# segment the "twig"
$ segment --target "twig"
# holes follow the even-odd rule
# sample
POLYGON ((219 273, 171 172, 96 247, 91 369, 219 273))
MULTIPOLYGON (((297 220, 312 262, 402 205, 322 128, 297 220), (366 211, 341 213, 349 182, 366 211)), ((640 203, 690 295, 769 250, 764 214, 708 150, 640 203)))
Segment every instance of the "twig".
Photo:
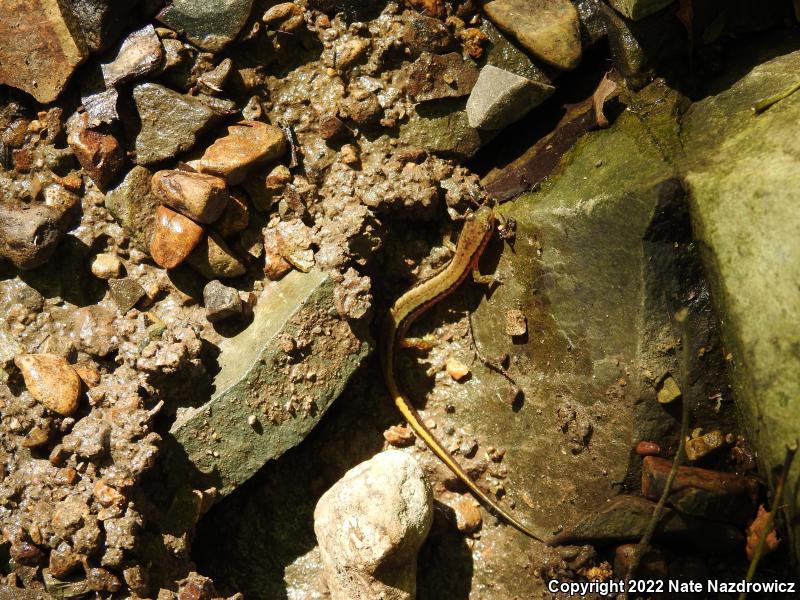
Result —
POLYGON ((783 100, 797 91, 800 90, 800 80, 798 82, 776 94, 758 102, 752 107, 753 112, 757 115, 765 111, 775 104, 783 100))
MULTIPOLYGON (((767 536, 772 529, 776 512, 779 510, 782 501, 784 486, 793 460, 798 448, 798 439, 791 445, 787 445, 785 458, 781 472, 775 486, 775 491, 772 508, 768 515, 767 520, 761 532, 746 575, 746 582, 750 583, 753 579, 763 552, 767 536)), ((745 591, 742 591, 737 600, 745 600, 747 595, 745 591)))

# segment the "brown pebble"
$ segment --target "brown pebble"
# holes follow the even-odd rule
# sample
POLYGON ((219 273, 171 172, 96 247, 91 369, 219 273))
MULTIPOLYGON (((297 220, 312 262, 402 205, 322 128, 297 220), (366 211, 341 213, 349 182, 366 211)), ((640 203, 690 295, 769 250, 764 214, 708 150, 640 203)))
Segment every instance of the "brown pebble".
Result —
POLYGON ((93 490, 93 495, 101 506, 107 507, 114 505, 122 505, 125 501, 125 496, 102 480, 98 480, 95 484, 93 490))
POLYGON ((159 206, 156 210, 156 223, 150 245, 150 253, 154 261, 160 266, 167 269, 175 268, 183 262, 198 244, 203 236, 203 228, 187 217, 167 207, 159 206))
POLYGON ((100 189, 105 191, 121 171, 125 163, 125 156, 121 146, 114 136, 83 128, 79 128, 71 132, 67 140, 81 166, 100 189))
POLYGON ((219 235, 213 232, 206 236, 201 241, 187 257, 187 262, 202 275, 208 279, 220 279, 237 277, 243 275, 246 271, 244 264, 238 259, 219 235))
POLYGON ((52 432, 49 427, 41 427, 37 425, 31 429, 21 441, 22 447, 34 448, 42 446, 48 443, 52 432))
POLYGON ((470 496, 461 496, 453 506, 456 517, 456 525, 459 531, 466 534, 470 534, 480 530, 482 523, 482 518, 480 510, 475 501, 470 496))
POLYGON ((470 372, 469 368, 460 361, 453 357, 449 357, 446 361, 445 367, 448 375, 454 380, 459 381, 466 377, 470 372))
POLYGON ((151 192, 161 199, 164 204, 199 223, 207 224, 216 221, 222 214, 229 200, 229 196, 225 181, 218 177, 208 174, 175 170, 163 170, 155 173, 152 178, 151 192))
POLYGON ((120 580, 108 570, 101 568, 86 568, 86 580, 90 589, 100 592, 109 592, 113 593, 119 591, 121 584, 120 580))
POLYGON ((9 552, 12 559, 21 565, 33 567, 37 566, 42 559, 43 555, 41 550, 35 545, 29 542, 21 541, 11 545, 9 552))
POLYGON ((657 443, 643 440, 638 442, 635 448, 636 455, 643 456, 659 455, 661 452, 661 448, 657 443))
POLYGON ((290 32, 295 30, 304 24, 303 9, 293 2, 283 2, 275 5, 269 8, 263 15, 262 20, 270 29, 283 32, 290 32))
POLYGON ((523 312, 518 309, 510 309, 505 312, 506 328, 506 334, 511 337, 518 337, 526 335, 527 331, 527 320, 523 312))
POLYGON ((63 579, 75 570, 81 565, 81 561, 79 557, 66 542, 61 542, 55 549, 51 551, 49 559, 49 567, 51 575, 58 579, 63 579))
POLYGON ((14 361, 22 374, 26 386, 31 395, 39 402, 47 408, 63 416, 69 416, 77 410, 81 386, 81 381, 78 375, 69 363, 62 357, 52 354, 29 354, 17 356, 14 361))
POLYGON ((215 228, 224 239, 229 239, 247 228, 250 216, 248 204, 244 198, 237 194, 230 194, 230 199, 221 217, 215 224, 215 228))
POLYGON ((252 167, 279 159, 287 150, 287 143, 283 131, 277 127, 257 121, 242 121, 228 127, 227 135, 219 138, 206 149, 201 158, 187 163, 201 173, 205 173, 224 178, 231 186, 243 181, 248 170, 252 167))
POLYGON ((387 442, 396 447, 405 447, 414 443, 415 437, 413 430, 410 428, 401 426, 393 425, 383 432, 383 435, 387 442))
POLYGON ((86 386, 90 388, 96 387, 100 382, 100 373, 96 365, 89 361, 82 362, 72 365, 75 371, 86 386))
POLYGON ((265 254, 265 260, 264 271, 267 278, 274 281, 279 279, 292 269, 291 265, 283 256, 281 252, 281 247, 276 230, 272 229, 268 229, 265 234, 264 242, 265 254))
POLYGON ((720 430, 714 430, 687 440, 685 444, 685 451, 687 458, 691 461, 695 461, 720 448, 726 444, 725 439, 720 430))

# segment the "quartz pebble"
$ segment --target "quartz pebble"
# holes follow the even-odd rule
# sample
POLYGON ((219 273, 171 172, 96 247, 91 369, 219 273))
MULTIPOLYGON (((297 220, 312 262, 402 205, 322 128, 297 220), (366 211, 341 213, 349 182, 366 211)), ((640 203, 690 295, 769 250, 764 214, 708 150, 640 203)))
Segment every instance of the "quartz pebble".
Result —
POLYGON ((81 380, 73 368, 63 357, 51 354, 26 354, 15 357, 15 363, 21 372, 26 386, 33 398, 50 410, 64 416, 69 416, 77 410, 81 386, 81 380))
POLYGON ((156 223, 150 245, 150 253, 153 259, 159 266, 169 269, 174 268, 181 264, 202 239, 204 231, 202 227, 187 217, 167 207, 159 206, 156 210, 156 223))
POLYGON ((96 255, 91 264, 91 270, 92 274, 101 279, 107 280, 120 277, 123 265, 120 259, 113 254, 107 253, 101 253, 96 255))
POLYGON ((456 358, 451 357, 446 360, 445 367, 447 373, 453 380, 460 381, 470 373, 469 368, 456 358))
POLYGON ((393 446, 400 447, 405 447, 414 443, 415 437, 413 430, 407 427, 393 425, 383 432, 383 435, 387 442, 393 446))
POLYGON ((212 280, 205 285, 203 292, 203 296, 207 319, 211 322, 217 322, 236 317, 242 314, 242 303, 237 289, 227 286, 216 280, 212 280))
POLYGON ((201 158, 188 162, 190 166, 200 172, 224 178, 229 184, 234 185, 242 182, 248 169, 254 166, 267 163, 278 159, 285 153, 287 145, 283 131, 277 127, 258 121, 242 121, 227 128, 227 135, 219 138, 206 149, 201 158))
POLYGON ((431 489, 418 463, 410 455, 398 450, 388 450, 351 469, 321 497, 314 511, 314 528, 322 556, 324 578, 330 591, 332 600, 347 600, 373 598, 411 599, 415 597, 416 585, 417 554, 430 529, 433 515, 433 506, 431 489))
POLYGON ((459 531, 466 534, 470 534, 480 529, 482 522, 482 518, 479 507, 471 497, 467 496, 460 496, 458 500, 452 506, 455 512, 456 520, 456 525, 459 531))
POLYGON ((215 176, 199 173, 176 170, 164 170, 154 173, 152 180, 152 192, 158 196, 168 206, 197 222, 206 224, 216 221, 221 215, 229 200, 228 190, 223 180, 215 176))

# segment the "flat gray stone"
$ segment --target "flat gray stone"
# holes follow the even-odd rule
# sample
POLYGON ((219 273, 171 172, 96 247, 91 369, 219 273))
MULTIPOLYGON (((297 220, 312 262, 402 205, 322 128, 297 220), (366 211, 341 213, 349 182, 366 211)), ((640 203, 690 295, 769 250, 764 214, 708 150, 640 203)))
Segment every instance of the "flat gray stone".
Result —
POLYGON ((214 380, 215 394, 204 406, 182 412, 171 429, 172 443, 166 459, 175 478, 196 485, 214 485, 224 497, 249 478, 266 463, 301 442, 341 392, 355 369, 371 349, 333 309, 333 282, 324 274, 316 270, 308 273, 290 272, 281 281, 268 283, 255 306, 253 322, 239 334, 220 344, 219 371, 214 380))
POLYGON ((486 130, 499 130, 520 119, 551 95, 556 89, 552 86, 537 82, 491 65, 487 65, 482 68, 477 81, 471 92, 466 105, 466 109, 469 125, 474 128, 486 130))
POLYGON ((135 139, 134 146, 136 155, 135 162, 141 165, 153 164, 172 158, 192 148, 201 132, 219 120, 223 113, 200 99, 179 93, 155 83, 142 83, 133 88, 133 96, 140 121, 140 129, 135 139))
POLYGON ((236 37, 250 15, 253 0, 205 0, 201 2, 194 0, 174 0, 170 5, 163 9, 157 18, 168 27, 184 34, 189 41, 203 49, 216 52, 221 49, 236 37))

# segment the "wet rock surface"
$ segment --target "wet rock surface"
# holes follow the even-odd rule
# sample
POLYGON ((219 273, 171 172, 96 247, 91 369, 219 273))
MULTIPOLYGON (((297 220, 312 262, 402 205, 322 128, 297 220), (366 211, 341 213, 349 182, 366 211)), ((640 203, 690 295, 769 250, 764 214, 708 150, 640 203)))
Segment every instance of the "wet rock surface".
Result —
POLYGON ((477 129, 498 130, 519 120, 553 93, 554 88, 508 72, 488 64, 481 71, 467 102, 466 109, 469 125, 477 129))
POLYGON ((417 554, 429 531, 433 517, 433 502, 429 485, 420 467, 413 458, 399 451, 388 450, 353 468, 320 498, 314 512, 314 528, 320 546, 325 579, 333 599, 351 599, 383 597, 409 600, 416 597, 417 554))
POLYGON ((241 29, 250 14, 253 0, 213 0, 209 2, 199 3, 188 0, 173 0, 158 16, 159 20, 167 26, 177 31, 184 33, 188 39, 201 48, 213 51, 219 50, 234 39, 241 29))

